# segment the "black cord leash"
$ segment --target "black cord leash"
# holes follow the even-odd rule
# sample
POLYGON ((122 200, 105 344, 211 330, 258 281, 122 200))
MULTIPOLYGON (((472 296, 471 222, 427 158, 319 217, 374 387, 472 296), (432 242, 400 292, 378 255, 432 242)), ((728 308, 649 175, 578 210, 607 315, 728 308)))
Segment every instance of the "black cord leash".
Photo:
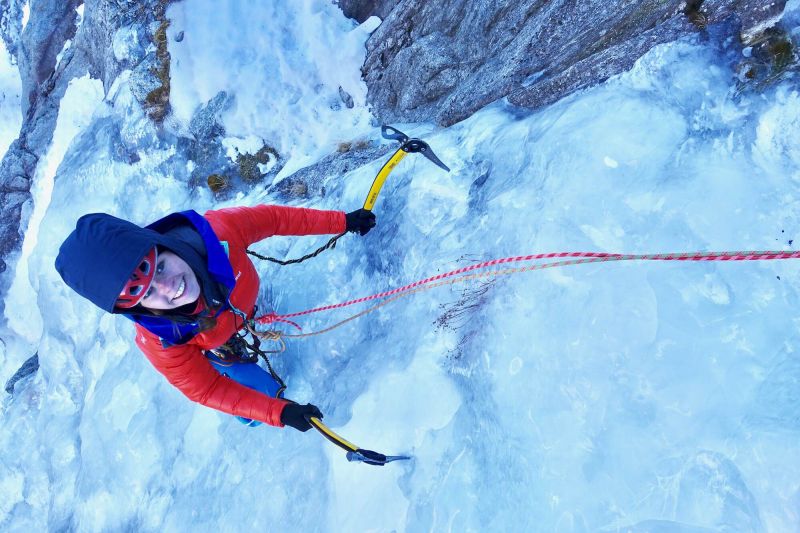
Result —
POLYGON ((329 249, 334 249, 339 238, 345 235, 345 232, 332 238, 324 245, 315 251, 300 258, 288 260, 282 260, 262 255, 249 249, 246 250, 246 253, 255 257, 281 265, 286 265, 299 263, 311 258, 315 257, 322 252, 329 249))

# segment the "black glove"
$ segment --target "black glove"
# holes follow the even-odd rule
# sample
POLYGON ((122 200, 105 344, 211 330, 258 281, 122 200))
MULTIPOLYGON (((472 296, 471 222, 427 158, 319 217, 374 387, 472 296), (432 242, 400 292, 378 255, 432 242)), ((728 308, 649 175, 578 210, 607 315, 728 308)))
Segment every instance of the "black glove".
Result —
POLYGON ((371 212, 363 208, 346 214, 346 232, 357 232, 362 236, 366 235, 372 227, 376 226, 376 216, 371 212))
POLYGON ((311 404, 302 405, 295 403, 288 403, 283 410, 280 419, 283 424, 302 432, 308 431, 312 427, 306 418, 309 417, 323 418, 321 411, 315 406, 311 404))

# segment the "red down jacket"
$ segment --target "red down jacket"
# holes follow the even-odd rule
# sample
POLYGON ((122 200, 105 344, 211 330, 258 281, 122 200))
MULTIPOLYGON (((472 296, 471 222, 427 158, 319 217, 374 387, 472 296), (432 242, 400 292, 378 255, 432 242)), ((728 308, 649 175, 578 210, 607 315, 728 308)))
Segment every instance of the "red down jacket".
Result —
MULTIPOLYGON (((236 325, 241 325, 241 319, 235 320, 234 312, 228 309, 218 316, 215 327, 198 334, 186 343, 165 348, 158 337, 137 324, 136 343, 156 369, 173 385, 192 401, 226 413, 260 421, 275 426, 283 427, 279 417, 287 401, 270 397, 223 376, 215 370, 203 354, 204 350, 216 348, 225 343, 236 331, 236 325)), ((229 208, 208 212, 204 215, 220 241, 227 241, 230 261, 237 282, 230 296, 231 303, 238 309, 252 316, 259 288, 259 279, 254 266, 245 252, 248 245, 274 235, 304 235, 337 234, 345 231, 346 224, 344 211, 325 211, 279 206, 261 205, 254 207, 229 208)))

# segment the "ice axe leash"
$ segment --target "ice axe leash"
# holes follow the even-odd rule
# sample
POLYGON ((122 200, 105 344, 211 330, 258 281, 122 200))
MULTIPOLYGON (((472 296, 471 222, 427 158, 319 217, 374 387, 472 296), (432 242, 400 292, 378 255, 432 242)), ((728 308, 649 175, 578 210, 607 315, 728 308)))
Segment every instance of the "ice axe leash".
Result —
MULTIPOLYGON (((451 171, 435 154, 426 142, 416 138, 410 138, 404 133, 390 126, 383 125, 381 129, 383 138, 400 142, 400 146, 381 168, 374 179, 363 206, 365 210, 372 211, 382 188, 389 175, 404 157, 410 153, 419 153, 440 168, 448 172, 451 171)), ((249 249, 245 251, 254 257, 282 265, 296 264, 317 256, 325 250, 335 248, 337 241, 346 233, 342 233, 332 238, 324 245, 313 252, 296 259, 282 260, 262 255, 249 249)))
POLYGON ((390 462, 402 460, 408 460, 412 457, 403 455, 393 456, 389 456, 370 450, 360 448, 346 440, 334 432, 324 424, 317 417, 306 417, 306 419, 319 433, 332 443, 346 451, 346 456, 349 462, 360 462, 371 465, 382 466, 390 462))

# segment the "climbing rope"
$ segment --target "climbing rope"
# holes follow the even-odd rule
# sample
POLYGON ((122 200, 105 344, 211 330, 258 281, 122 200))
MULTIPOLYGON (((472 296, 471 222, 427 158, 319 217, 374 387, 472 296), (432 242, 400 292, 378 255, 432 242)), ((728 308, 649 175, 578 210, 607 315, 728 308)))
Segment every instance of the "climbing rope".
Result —
POLYGON ((266 354, 275 354, 282 353, 287 349, 282 339, 284 335, 280 332, 275 330, 259 331, 255 330, 250 320, 245 325, 246 330, 252 335, 257 338, 263 340, 275 341, 280 343, 280 348, 275 350, 257 350, 260 352, 266 354))
POLYGON ((253 319, 253 323, 268 324, 276 322, 292 323, 299 331, 300 326, 286 318, 308 315, 314 313, 341 308, 381 298, 388 299, 317 332, 294 334, 288 334, 269 329, 270 335, 286 338, 302 338, 326 333, 401 298, 420 292, 442 286, 455 284, 477 279, 504 276, 512 274, 580 264, 620 261, 742 261, 792 259, 800 258, 800 251, 736 251, 734 252, 705 252, 646 254, 615 254, 596 252, 561 252, 502 258, 479 263, 420 280, 404 286, 369 296, 335 304, 283 315, 271 313, 253 319), (566 257, 573 259, 495 270, 489 270, 458 276, 465 273, 505 264, 566 257))

